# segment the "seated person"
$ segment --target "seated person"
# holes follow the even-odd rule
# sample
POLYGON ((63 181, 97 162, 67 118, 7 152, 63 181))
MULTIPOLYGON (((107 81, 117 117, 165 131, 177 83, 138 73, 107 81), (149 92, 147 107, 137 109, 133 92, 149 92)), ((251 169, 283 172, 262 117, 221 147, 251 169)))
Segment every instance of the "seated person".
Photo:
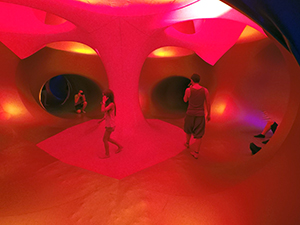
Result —
POLYGON ((77 113, 85 113, 85 111, 84 111, 87 105, 86 97, 85 96, 82 90, 79 90, 79 91, 75 96, 74 100, 75 104, 75 109, 77 113))
MULTIPOLYGON (((278 126, 278 125, 275 121, 271 120, 269 120, 263 130, 260 134, 254 136, 254 137, 259 138, 265 138, 266 133, 270 130, 274 133, 272 134, 274 134, 278 126)), ((252 154, 255 154, 262 148, 258 146, 253 143, 250 143, 250 149, 252 152, 252 154)), ((268 143, 269 140, 268 140, 261 142, 264 144, 268 143)))
POLYGON ((259 134, 254 136, 254 137, 259 138, 265 138, 265 135, 270 129, 273 133, 274 134, 278 126, 278 125, 275 121, 271 120, 269 120, 266 125, 262 132, 259 134))

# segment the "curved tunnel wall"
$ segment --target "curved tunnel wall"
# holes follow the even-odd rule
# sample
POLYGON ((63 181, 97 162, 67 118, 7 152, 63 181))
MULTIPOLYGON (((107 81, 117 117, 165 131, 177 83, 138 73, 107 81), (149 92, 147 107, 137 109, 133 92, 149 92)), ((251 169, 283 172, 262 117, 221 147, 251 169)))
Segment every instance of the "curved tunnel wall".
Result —
MULTIPOLYGON (((139 84, 140 104, 144 114, 147 117, 168 117, 179 118, 183 116, 180 112, 175 110, 171 113, 171 109, 167 107, 159 107, 158 99, 159 93, 156 99, 153 95, 155 88, 159 87, 165 80, 171 78, 175 76, 182 77, 182 81, 184 86, 179 85, 178 88, 186 88, 189 82, 184 79, 185 78, 189 80, 192 73, 196 73, 201 74, 201 84, 211 90, 215 88, 215 77, 212 70, 212 66, 205 62, 198 56, 196 54, 192 54, 187 56, 164 58, 152 58, 148 57, 145 61, 141 71, 140 79, 139 84)), ((177 97, 177 101, 182 101, 183 95, 181 98, 177 97)), ((165 92, 166 95, 173 94, 169 92, 165 92)), ((171 92, 174 90, 170 90, 171 92)))
POLYGON ((222 95, 229 95, 228 108, 232 107, 232 118, 236 117, 244 120, 248 120, 249 124, 259 125, 263 128, 265 124, 264 120, 272 119, 280 123, 286 111, 290 95, 290 76, 288 72, 287 65, 281 52, 275 44, 268 39, 264 39, 253 43, 243 44, 236 45, 221 58, 214 67, 214 73, 216 77, 218 89, 215 94, 215 103, 221 99, 222 101, 222 95), (258 124, 261 119, 262 123, 258 124))
POLYGON ((48 112, 54 115, 65 118, 75 118, 74 111, 75 113, 74 102, 74 97, 80 89, 84 92, 86 97, 88 101, 88 106, 86 110, 90 113, 97 110, 99 111, 94 113, 101 115, 99 107, 99 102, 101 101, 103 88, 91 80, 85 77, 80 75, 70 74, 62 74, 50 79, 44 85, 40 90, 40 105, 48 112), (53 84, 53 88, 51 91, 51 81, 53 80, 57 81, 53 84), (53 93, 53 89, 55 89, 56 93, 53 93), (58 77, 62 77, 57 80, 55 79, 58 77))
MULTIPOLYGON (((161 102, 166 95, 172 95, 172 90, 167 91, 164 85, 164 90, 158 93, 158 88, 168 79, 172 82, 171 78, 177 76, 189 79, 192 73, 197 73, 201 75, 201 79, 200 84, 206 87, 210 92, 212 104, 213 121, 223 122, 235 120, 243 121, 249 126, 253 126, 263 128, 268 117, 280 123, 286 111, 289 97, 290 80, 286 63, 282 54, 276 45, 269 39, 264 39, 259 41, 240 44, 237 44, 231 49, 213 66, 209 65, 195 54, 183 57, 165 58, 148 58, 145 62, 141 73, 140 82, 140 101, 144 114, 149 114, 160 117, 184 117, 179 111, 168 109, 167 104, 160 108, 161 102), (219 108, 224 106, 224 112, 220 113, 219 108)), ((181 90, 182 97, 177 99, 177 101, 182 101, 183 93, 181 90)), ((173 94, 174 98, 177 96, 173 94)))
MULTIPOLYGON (((300 123, 300 116, 298 112, 299 100, 299 66, 290 54, 281 49, 284 54, 286 62, 274 47, 274 43, 269 40, 236 46, 221 59, 214 68, 207 65, 203 67, 196 63, 192 60, 188 62, 195 66, 192 70, 190 66, 173 67, 176 63, 169 59, 173 63, 165 62, 161 64, 150 63, 149 59, 145 62, 140 81, 140 88, 148 93, 145 96, 151 99, 149 94, 155 85, 163 77, 167 77, 179 71, 187 71, 182 74, 188 77, 192 71, 199 66, 199 73, 203 73, 204 67, 206 73, 211 75, 213 81, 202 85, 211 87, 213 97, 221 90, 229 92, 241 102, 244 98, 254 108, 260 109, 263 104, 270 111, 277 107, 273 98, 271 102, 266 99, 257 100, 259 92, 254 92, 257 96, 250 95, 247 91, 250 87, 249 83, 253 84, 253 91, 257 91, 257 84, 260 90, 265 90, 264 87, 270 88, 269 93, 274 93, 272 87, 285 86, 283 94, 278 96, 287 108, 278 110, 278 116, 285 116, 276 134, 276 138, 258 155, 252 158, 252 163, 259 165, 270 162, 252 178, 246 181, 238 187, 233 188, 236 195, 249 196, 249 201, 261 203, 252 205, 260 207, 262 214, 252 215, 253 220, 261 221, 265 207, 272 205, 279 214, 275 217, 280 221, 285 221, 286 215, 290 215, 297 206, 297 201, 287 201, 297 196, 299 187, 298 182, 298 163, 300 155, 298 150, 299 142, 298 138, 300 123), (262 71, 278 73, 275 80, 270 80, 274 85, 266 86, 268 79, 261 83, 251 79, 253 74, 262 71), (257 60, 247 56, 242 60, 241 55, 252 51, 256 54, 257 60), (164 63, 171 65, 167 71, 164 63), (154 65, 158 72, 151 71, 154 65), (231 67, 234 62, 237 67, 231 67), (239 80, 245 74, 246 78, 239 80), (286 205, 285 210, 280 207, 286 205), (265 63, 260 63, 263 58, 265 63)), ((92 72, 87 76, 94 80, 98 80, 99 84, 108 82, 99 78, 98 60, 89 67, 77 67, 74 58, 79 56, 75 54, 56 52, 54 63, 43 67, 39 66, 40 58, 36 57, 32 64, 22 68, 17 65, 21 61, 1 44, 1 58, 0 63, 3 70, 1 88, 1 100, 6 97, 25 104, 26 108, 34 115, 38 114, 47 115, 38 105, 36 97, 43 82, 55 75, 68 72, 79 74, 86 70, 92 72), (36 74, 47 74, 41 77, 36 74)), ((268 78, 272 79, 272 73, 265 73, 268 78)), ((289 218, 295 219, 298 213, 289 218)), ((40 119, 36 117, 33 122, 40 119)), ((48 119, 47 124, 52 123, 48 119)), ((45 49, 42 51, 50 51, 45 49)))
POLYGON ((40 106, 39 99, 40 90, 47 81, 56 76, 66 74, 70 75, 72 74, 82 76, 86 80, 90 80, 90 82, 85 82, 81 79, 72 79, 73 83, 72 85, 73 89, 71 95, 78 92, 79 88, 84 90, 90 103, 86 110, 88 111, 92 111, 92 114, 97 114, 97 110, 100 110, 98 104, 102 97, 99 89, 97 92, 94 87, 99 87, 100 90, 108 87, 108 82, 105 70, 100 58, 96 55, 85 55, 61 51, 49 48, 44 48, 33 55, 19 62, 16 75, 16 81, 20 95, 24 104, 29 111, 34 114, 37 120, 41 117, 47 117, 55 119, 40 106), (95 84, 91 86, 91 82, 95 84))
MULTIPOLYGON (((139 86, 141 108, 146 116, 163 116, 164 111, 155 107, 155 102, 152 98, 152 93, 155 87, 165 79, 175 75, 190 78, 190 75, 195 72, 201 74, 201 84, 209 89, 212 97, 212 101, 217 100, 220 96, 229 95, 229 102, 232 106, 232 115, 248 114, 245 111, 241 112, 233 111, 240 107, 258 112, 266 111, 273 117, 280 121, 283 117, 289 96, 289 77, 286 73, 287 69, 281 54, 276 46, 268 39, 255 42, 235 45, 232 49, 223 56, 215 66, 211 66, 205 62, 195 54, 183 57, 167 58, 148 58, 145 62, 141 72, 139 86)), ((39 92, 43 84, 49 79, 60 74, 81 74, 93 81, 100 87, 107 88, 108 82, 104 68, 98 56, 89 56, 66 52, 45 48, 30 57, 23 60, 16 58, 15 62, 20 64, 9 69, 12 59, 8 65, 7 60, 2 60, 2 69, 8 73, 16 73, 16 84, 10 75, 5 77, 5 82, 11 82, 6 87, 12 86, 11 89, 20 93, 15 99, 21 98, 28 111, 35 115, 49 116, 39 105, 39 92)), ((13 59, 16 56, 3 46, 2 51, 13 59)), ((40 117, 36 116, 35 120, 40 117)))

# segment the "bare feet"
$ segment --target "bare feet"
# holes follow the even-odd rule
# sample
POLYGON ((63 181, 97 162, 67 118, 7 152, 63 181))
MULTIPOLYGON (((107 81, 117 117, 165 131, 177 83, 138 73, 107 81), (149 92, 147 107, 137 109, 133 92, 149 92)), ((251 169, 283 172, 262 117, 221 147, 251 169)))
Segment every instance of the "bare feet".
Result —
POLYGON ((194 151, 191 151, 190 154, 196 159, 198 159, 199 155, 199 153, 194 151))
POLYGON ((184 146, 187 148, 189 148, 189 143, 185 142, 187 143, 184 143, 184 146))
POLYGON ((110 155, 105 155, 107 154, 103 155, 99 155, 97 156, 101 159, 105 159, 110 157, 110 155))
POLYGON ((122 146, 118 148, 115 152, 115 154, 120 153, 122 151, 123 147, 122 146))

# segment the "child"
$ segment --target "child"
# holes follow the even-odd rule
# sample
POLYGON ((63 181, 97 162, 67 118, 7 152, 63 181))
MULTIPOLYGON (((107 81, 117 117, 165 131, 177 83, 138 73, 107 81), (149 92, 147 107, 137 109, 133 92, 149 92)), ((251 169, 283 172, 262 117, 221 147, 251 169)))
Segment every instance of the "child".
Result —
POLYGON ((104 145, 105 149, 105 157, 103 158, 108 158, 110 157, 109 148, 109 142, 117 146, 118 148, 115 152, 115 153, 119 153, 121 151, 123 147, 116 141, 110 138, 111 134, 115 129, 115 121, 116 111, 116 107, 114 99, 114 95, 112 91, 109 89, 103 92, 103 97, 101 105, 101 109, 105 114, 104 118, 105 122, 105 132, 103 138, 104 145))

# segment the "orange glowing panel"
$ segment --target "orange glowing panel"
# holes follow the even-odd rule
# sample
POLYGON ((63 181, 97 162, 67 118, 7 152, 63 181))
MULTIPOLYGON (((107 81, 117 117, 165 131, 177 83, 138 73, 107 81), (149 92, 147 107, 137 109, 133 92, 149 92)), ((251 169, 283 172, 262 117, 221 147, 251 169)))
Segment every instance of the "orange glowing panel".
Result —
POLYGON ((176 57, 185 56, 189 55, 194 54, 194 51, 185 48, 170 46, 166 46, 168 47, 164 47, 157 49, 150 54, 149 57, 155 58, 172 57, 176 57))
POLYGON ((14 116, 17 115, 19 115, 23 113, 23 108, 16 104, 12 103, 5 103, 3 106, 3 110, 7 113, 14 116))
POLYGON ((222 93, 223 94, 219 94, 214 100, 212 104, 211 112, 213 120, 218 121, 225 121, 230 120, 237 119, 237 115, 240 115, 240 111, 236 101, 230 94, 222 93))
POLYGON ((226 103, 220 102, 221 103, 216 103, 218 104, 214 105, 213 109, 214 113, 221 115, 223 114, 226 108, 226 103))
POLYGON ((247 25, 237 41, 237 43, 242 43, 254 41, 260 40, 266 38, 266 35, 265 35, 259 31, 250 26, 247 25))
POLYGON ((11 116, 11 115, 4 111, 0 103, 0 120, 8 120, 11 116))
POLYGON ((2 120, 4 116, 6 118, 7 118, 11 116, 23 116, 26 114, 27 110, 24 106, 22 102, 19 98, 18 94, 15 90, 7 89, 6 90, 2 90, 2 91, 0 94, 0 112, 2 115, 2 120))
POLYGON ((83 54, 96 55, 96 53, 93 49, 88 46, 81 43, 76 42, 64 41, 62 42, 57 42, 48 44, 47 47, 49 47, 55 49, 66 51, 79 53, 83 54))

